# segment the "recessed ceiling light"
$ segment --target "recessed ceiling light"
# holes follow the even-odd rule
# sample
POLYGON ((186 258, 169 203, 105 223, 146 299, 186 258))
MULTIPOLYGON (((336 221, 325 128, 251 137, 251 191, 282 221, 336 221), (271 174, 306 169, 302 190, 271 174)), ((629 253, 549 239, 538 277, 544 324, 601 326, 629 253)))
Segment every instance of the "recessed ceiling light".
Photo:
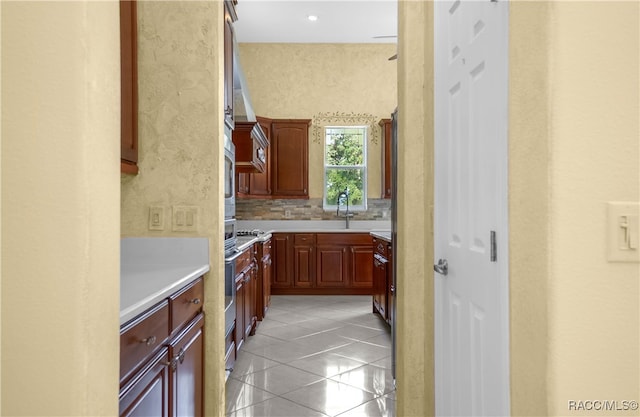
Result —
POLYGON ((318 20, 318 16, 316 15, 308 15, 307 18, 309 21, 316 21, 318 20))

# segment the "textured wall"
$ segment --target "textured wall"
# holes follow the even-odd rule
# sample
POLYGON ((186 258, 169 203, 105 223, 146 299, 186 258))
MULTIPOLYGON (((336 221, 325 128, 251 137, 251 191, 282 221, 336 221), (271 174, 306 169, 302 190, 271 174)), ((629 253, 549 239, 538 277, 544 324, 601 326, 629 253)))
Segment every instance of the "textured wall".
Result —
MULTIPOLYGON (((396 53, 396 45, 384 44, 260 44, 240 44, 240 57, 249 87, 255 113, 262 116, 276 118, 312 118, 319 113, 338 112, 372 114, 378 119, 389 118, 397 105, 397 80, 396 61, 388 61, 389 57, 396 53)), ((324 151, 322 143, 314 143, 310 136, 309 157, 309 197, 323 197, 323 165, 324 151)), ((376 145, 369 140, 368 155, 368 197, 380 198, 381 156, 380 140, 376 145)))
POLYGON ((216 57, 218 43, 211 14, 212 2, 140 2, 138 6, 139 124, 139 176, 122 175, 122 236, 172 235, 170 220, 172 205, 192 205, 201 207, 197 235, 207 236, 217 223, 217 213, 209 209, 218 197, 216 184, 220 169, 216 115, 218 100, 218 71, 216 57), (150 204, 165 207, 165 231, 148 231, 148 212, 150 204))
MULTIPOLYGON (((569 413, 567 406, 568 400, 640 400, 640 263, 609 263, 606 258, 607 236, 606 201, 640 201, 640 65, 640 2, 554 2, 553 13, 550 83, 553 88, 549 109, 551 117, 550 217, 549 336, 549 375, 550 413, 554 415, 584 415, 584 409, 569 413)), ((636 410, 614 413, 618 415, 639 415, 636 410)))
POLYGON ((434 385, 433 300, 433 223, 429 215, 433 205, 433 3, 420 1, 400 1, 399 6, 399 57, 398 66, 399 82, 398 86, 399 94, 398 149, 398 231, 396 244, 398 249, 397 270, 397 388, 397 416, 433 416, 435 412, 434 385))
POLYGON ((223 415, 224 372, 223 315, 219 314, 224 304, 222 225, 223 132, 222 119, 222 2, 138 2, 139 66, 139 174, 135 176, 122 176, 122 220, 121 231, 123 236, 200 236, 209 238, 211 270, 205 279, 205 349, 207 357, 205 373, 205 415, 223 415), (172 232, 171 221, 173 205, 198 206, 198 230, 194 233, 172 232), (165 231, 148 231, 148 214, 150 205, 164 207, 165 231))
POLYGON ((118 2, 2 2, 2 256, 2 347, 2 416, 113 416, 118 414, 119 324, 119 214, 120 100, 118 2))

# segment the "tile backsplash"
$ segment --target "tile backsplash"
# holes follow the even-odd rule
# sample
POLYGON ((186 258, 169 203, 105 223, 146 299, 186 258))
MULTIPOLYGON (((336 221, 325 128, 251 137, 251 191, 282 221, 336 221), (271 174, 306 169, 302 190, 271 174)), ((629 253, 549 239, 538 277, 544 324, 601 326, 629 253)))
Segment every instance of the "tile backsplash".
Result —
MULTIPOLYGON (((338 219, 335 211, 324 211, 322 205, 322 198, 311 198, 307 200, 295 199, 244 199, 236 198, 236 218, 239 220, 334 220, 338 219)), ((354 212, 353 220, 389 220, 391 217, 391 201, 388 199, 367 199, 367 205, 368 209, 364 212, 360 211, 354 212)))

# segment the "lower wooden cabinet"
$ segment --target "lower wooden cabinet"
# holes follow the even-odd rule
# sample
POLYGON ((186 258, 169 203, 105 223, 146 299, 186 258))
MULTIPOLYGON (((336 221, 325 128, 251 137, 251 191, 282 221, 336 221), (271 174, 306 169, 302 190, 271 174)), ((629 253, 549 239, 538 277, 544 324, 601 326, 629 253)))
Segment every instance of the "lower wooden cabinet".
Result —
POLYGON ((257 243, 258 251, 257 249, 258 268, 256 286, 256 317, 258 321, 262 321, 265 316, 270 304, 270 284, 272 267, 271 246, 271 239, 257 243))
POLYGON ((271 293, 276 294, 352 294, 371 295, 373 290, 372 270, 373 256, 373 249, 370 235, 366 233, 274 233, 272 238, 273 242, 273 261, 274 267, 271 284, 271 293))
POLYGON ((194 417, 203 415, 203 398, 204 341, 203 337, 204 317, 202 310, 204 289, 201 277, 128 322, 121 326, 120 377, 119 412, 120 416, 141 416, 194 417))
POLYGON ((393 285, 392 271, 391 244, 381 239, 373 238, 374 255, 373 262, 373 298, 372 302, 373 306, 373 312, 379 314, 381 318, 391 325, 393 320, 394 308, 394 299, 395 289, 393 285))
POLYGON ((169 352, 167 347, 163 347, 149 360, 144 368, 131 380, 124 386, 120 388, 119 405, 119 415, 129 417, 145 417, 150 416, 169 417, 169 395, 170 371, 167 365, 169 361, 169 352))
POLYGON ((198 317, 170 344, 169 355, 173 362, 170 366, 172 371, 171 394, 173 416, 203 416, 203 379, 204 357, 204 339, 203 334, 204 316, 201 312, 198 317))
POLYGON ((236 357, 240 349, 249 336, 254 333, 257 321, 256 314, 256 297, 257 275, 257 262, 254 253, 254 247, 250 246, 236 260, 236 275, 235 279, 236 285, 236 310, 235 341, 236 357))

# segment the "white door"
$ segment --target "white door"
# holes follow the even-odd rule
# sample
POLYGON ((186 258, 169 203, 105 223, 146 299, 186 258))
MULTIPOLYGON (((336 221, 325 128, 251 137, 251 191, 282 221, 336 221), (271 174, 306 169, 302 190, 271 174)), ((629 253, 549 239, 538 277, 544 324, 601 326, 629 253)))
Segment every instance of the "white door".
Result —
POLYGON ((507 160, 507 65, 508 3, 504 0, 435 1, 435 4, 435 236, 435 260, 447 260, 449 274, 435 273, 435 354, 436 414, 466 416, 509 415, 508 265, 507 160), (495 236, 497 252, 492 252, 492 232, 495 236))

